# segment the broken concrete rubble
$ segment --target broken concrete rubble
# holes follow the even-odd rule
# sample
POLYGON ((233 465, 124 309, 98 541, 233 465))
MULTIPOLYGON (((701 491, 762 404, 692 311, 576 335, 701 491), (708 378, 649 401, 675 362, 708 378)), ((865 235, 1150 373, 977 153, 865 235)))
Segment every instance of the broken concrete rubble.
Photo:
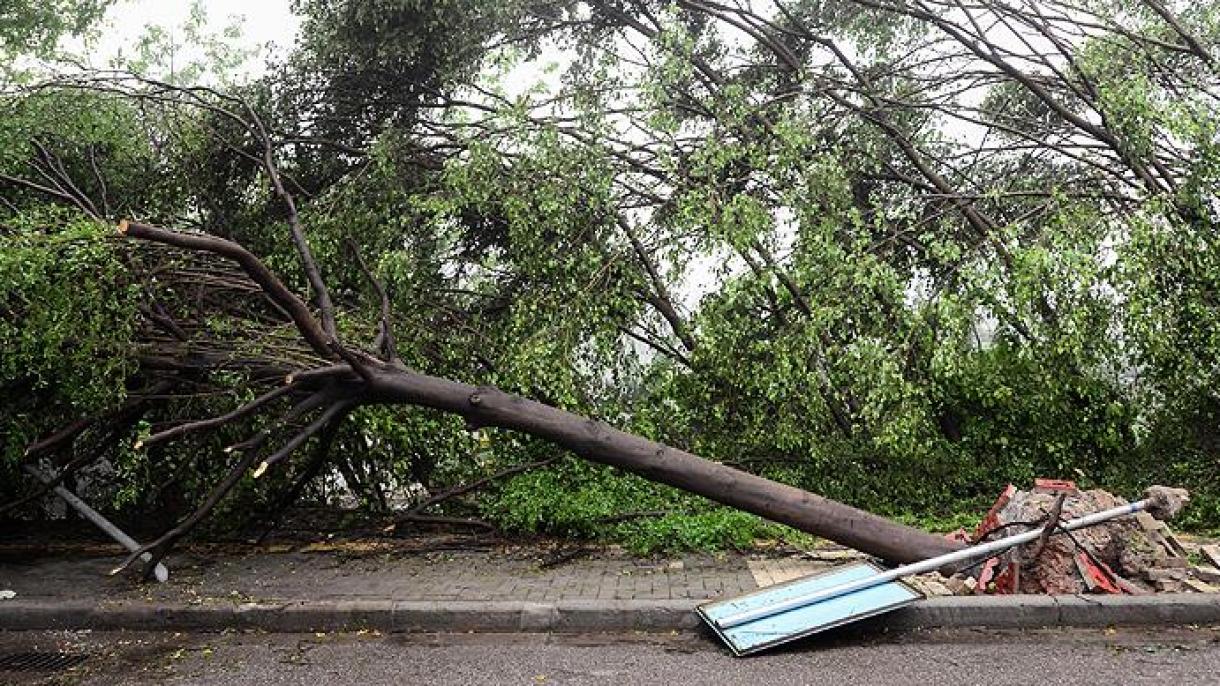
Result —
POLYGON ((1211 563, 1215 567, 1220 569, 1220 545, 1204 545, 1199 548, 1199 553, 1211 563))
MULTIPOLYGON (((1094 566, 1106 565, 1112 572, 1135 579, 1152 566, 1153 555, 1161 547, 1132 518, 1120 518, 1068 535, 1059 535, 1047 539, 1037 555, 1031 546, 1023 546, 1000 556, 994 564, 995 573, 988 579, 984 565, 981 581, 1000 591, 1029 593, 1066 594, 1086 592, 1099 581, 1088 583, 1078 569, 1077 552, 1082 549, 1094 566)), ((1055 493, 1040 489, 1028 492, 1016 490, 995 514, 995 525, 981 534, 985 537, 1009 535, 1044 526, 1043 522, 1059 497, 1063 497, 1061 519, 1071 519, 1124 504, 1123 500, 1103 490, 1080 491, 1073 489, 1055 493)))
POLYGON ((1220 569, 1205 565, 1200 565, 1192 568, 1193 576, 1202 581, 1212 583, 1220 583, 1220 569))
POLYGON ((1187 576, 1187 572, 1185 568, 1179 569, 1148 568, 1144 573, 1144 578, 1150 581, 1155 582, 1174 580, 1183 581, 1187 576))
POLYGON ((1184 581, 1184 585, 1188 588, 1196 592, 1207 593, 1220 593, 1220 589, 1203 581, 1196 579, 1188 579, 1184 581))
MULTIPOLYGON (((1216 588, 1207 583, 1220 577, 1220 571, 1191 567, 1187 550, 1163 521, 1176 515, 1189 500, 1186 490, 1153 485, 1143 496, 1150 501, 1147 511, 1066 534, 1047 536, 1012 550, 964 572, 977 583, 978 592, 1054 594, 1175 592, 1179 591, 1216 592, 1216 588)), ((1038 479, 1030 492, 1008 487, 975 532, 974 541, 982 541, 1047 527, 1051 517, 1064 521, 1125 504, 1125 500, 1099 489, 1081 491, 1071 482, 1038 479)), ((951 581, 945 585, 956 593, 965 593, 965 585, 951 581)), ((1207 557, 1207 549, 1217 546, 1203 546, 1199 553, 1207 557)), ((1220 557, 1220 549, 1210 551, 1220 557)))
MULTIPOLYGON (((969 558, 956 565, 970 565, 958 573, 931 572, 906 575, 907 582, 928 596, 1012 593, 1061 594, 1094 593, 1145 595, 1161 592, 1220 592, 1220 568, 1208 565, 1192 566, 1191 562, 1210 553, 1220 557, 1220 548, 1191 538, 1179 540, 1165 523, 1143 511, 1070 532, 1047 530, 1048 519, 1062 495, 1058 516, 1062 522, 1116 507, 1129 513, 1127 502, 1104 491, 1082 491, 1070 482, 1039 479, 1028 494, 1010 485, 973 534, 960 530, 949 537, 965 545, 991 542, 1032 531, 1033 540, 1005 556, 971 564, 969 558)), ((1176 514, 1188 500, 1184 490, 1155 486, 1145 492, 1143 507, 1151 507, 1162 515, 1176 514)), ((798 554, 805 563, 835 566, 868 559, 864 553, 841 546, 830 546, 798 554)), ((797 573, 775 581, 800 577, 797 573)))
POLYGON ((1145 490, 1144 497, 1150 501, 1146 511, 1156 519, 1162 522, 1174 518, 1186 505, 1189 501, 1189 494, 1185 489, 1154 485, 1145 490))

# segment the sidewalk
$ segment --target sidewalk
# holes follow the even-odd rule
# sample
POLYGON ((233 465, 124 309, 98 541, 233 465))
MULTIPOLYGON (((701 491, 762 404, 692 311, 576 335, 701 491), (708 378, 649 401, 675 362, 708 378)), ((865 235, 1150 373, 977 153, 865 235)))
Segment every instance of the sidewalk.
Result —
MULTIPOLYGON (((616 549, 550 550, 531 545, 421 551, 378 541, 259 549, 203 547, 170 556, 168 584, 141 583, 134 571, 110 577, 107 572, 122 559, 106 547, 38 557, 0 549, 0 587, 17 593, 13 599, 0 600, 0 629, 90 628, 95 629, 200 629, 253 628, 279 632, 373 628, 384 631, 657 630, 689 629, 698 625, 692 609, 703 600, 737 595, 824 569, 858 555, 838 548, 811 553, 693 554, 663 559, 641 559, 616 549)), ((875 621, 889 629, 928 626, 1007 626, 1142 624, 1220 624, 1220 594, 1164 594, 1153 597, 1056 596, 959 596, 932 598, 875 621)))
POLYGON ((165 584, 139 582, 137 569, 112 577, 107 574, 122 558, 115 556, 58 556, 19 562, 9 557, 0 563, 0 588, 9 588, 25 599, 73 599, 138 600, 195 604, 321 599, 458 600, 471 601, 519 600, 541 602, 565 600, 698 600, 738 594, 824 568, 824 564, 794 559, 751 559, 739 554, 685 556, 662 560, 640 559, 620 551, 598 550, 563 560, 564 555, 529 547, 417 552, 397 550, 391 545, 358 543, 333 546, 306 545, 301 551, 250 552, 245 554, 197 552, 174 555, 168 561, 171 577, 165 584))

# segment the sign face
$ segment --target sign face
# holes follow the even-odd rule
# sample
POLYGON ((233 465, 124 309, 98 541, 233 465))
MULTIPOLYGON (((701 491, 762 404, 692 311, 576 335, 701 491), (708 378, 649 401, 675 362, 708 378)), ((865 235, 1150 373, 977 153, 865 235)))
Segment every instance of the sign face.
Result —
POLYGON ((720 622, 728 617, 778 604, 789 599, 870 577, 883 571, 870 562, 858 562, 763 589, 735 598, 707 603, 699 606, 697 612, 729 646, 739 656, 756 652, 861 619, 901 608, 923 598, 922 594, 901 581, 893 581, 793 609, 762 617, 756 620, 725 629, 721 629, 720 622))

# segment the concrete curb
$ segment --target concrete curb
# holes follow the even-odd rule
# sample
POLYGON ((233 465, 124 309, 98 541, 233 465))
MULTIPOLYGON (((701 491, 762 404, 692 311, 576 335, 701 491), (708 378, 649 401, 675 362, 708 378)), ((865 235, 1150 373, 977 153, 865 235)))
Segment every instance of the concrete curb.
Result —
MULTIPOLYGON (((90 629, 97 630, 194 630, 257 629, 273 632, 296 632, 374 629, 386 632, 587 632, 628 630, 690 630, 700 625, 691 600, 579 600, 552 602, 497 601, 491 602, 453 601, 327 600, 199 605, 13 599, 0 602, 0 630, 90 629)), ((930 598, 898 611, 869 620, 860 627, 893 630, 976 627, 1019 629, 1056 626, 1074 627, 1220 624, 1220 595, 1196 594, 1165 594, 1154 596, 970 596, 930 598)))

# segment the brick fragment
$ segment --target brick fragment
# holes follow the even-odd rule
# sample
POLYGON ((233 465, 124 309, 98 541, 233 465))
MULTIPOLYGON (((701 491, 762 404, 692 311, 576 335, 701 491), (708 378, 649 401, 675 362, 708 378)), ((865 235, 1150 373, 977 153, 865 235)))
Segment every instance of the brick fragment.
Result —
POLYGON ((1188 579, 1183 582, 1185 586, 1197 592, 1206 593, 1220 593, 1220 589, 1203 581, 1195 579, 1188 579))
POLYGON ((1220 569, 1206 565, 1199 565, 1191 569, 1193 576, 1202 581, 1213 583, 1220 583, 1220 569))
POLYGON ((1220 568, 1220 544, 1201 545, 1199 551, 1214 567, 1220 568))

